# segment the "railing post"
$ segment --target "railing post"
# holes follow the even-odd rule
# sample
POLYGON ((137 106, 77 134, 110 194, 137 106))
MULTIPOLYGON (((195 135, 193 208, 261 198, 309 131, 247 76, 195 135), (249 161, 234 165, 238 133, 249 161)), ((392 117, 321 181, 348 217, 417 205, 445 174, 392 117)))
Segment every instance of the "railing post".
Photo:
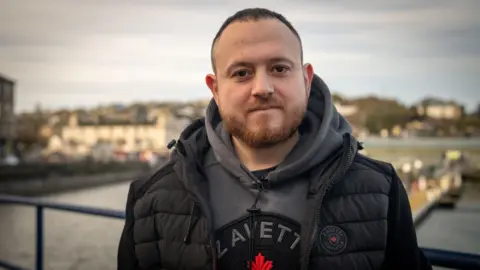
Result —
POLYGON ((44 259, 43 255, 44 248, 43 250, 44 242, 44 231, 43 208, 42 206, 37 206, 36 209, 36 262, 36 270, 43 270, 44 264, 43 259, 44 259))

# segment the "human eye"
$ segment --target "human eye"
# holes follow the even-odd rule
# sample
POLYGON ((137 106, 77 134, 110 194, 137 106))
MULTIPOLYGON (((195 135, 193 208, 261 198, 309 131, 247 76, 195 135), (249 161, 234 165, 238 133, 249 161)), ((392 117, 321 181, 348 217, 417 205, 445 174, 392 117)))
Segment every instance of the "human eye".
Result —
POLYGON ((251 76, 251 72, 249 70, 241 69, 243 70, 238 70, 234 72, 233 71, 232 77, 239 79, 244 79, 250 76, 251 76))
POLYGON ((283 65, 276 65, 272 67, 272 73, 276 75, 284 75, 291 69, 287 66, 283 65))

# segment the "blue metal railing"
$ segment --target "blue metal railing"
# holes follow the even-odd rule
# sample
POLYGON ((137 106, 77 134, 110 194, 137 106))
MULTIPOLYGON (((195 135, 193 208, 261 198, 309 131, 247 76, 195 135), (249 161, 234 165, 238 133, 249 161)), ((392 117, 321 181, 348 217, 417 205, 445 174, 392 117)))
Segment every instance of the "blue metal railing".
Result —
MULTIPOLYGON (((44 209, 51 209, 97 216, 121 219, 125 219, 125 213, 122 211, 80 206, 68 204, 56 203, 48 202, 41 200, 17 196, 5 195, 0 195, 0 203, 15 204, 26 205, 36 207, 36 253, 35 258, 36 270, 44 270, 44 255, 43 251, 44 235, 44 224, 43 219, 44 209)), ((432 265, 437 266, 463 270, 480 269, 480 255, 459 252, 428 248, 421 248, 432 265)), ((27 270, 25 269, 0 260, 0 266, 10 270, 27 270)))
MULTIPOLYGON (((35 260, 36 270, 44 270, 44 259, 43 246, 44 240, 44 214, 43 209, 51 209, 84 214, 121 219, 125 219, 125 213, 122 211, 112 210, 97 208, 74 205, 57 203, 48 202, 36 199, 17 196, 5 195, 0 195, 0 203, 16 204, 25 205, 36 207, 36 249, 35 260)), ((12 270, 26 270, 19 267, 0 260, 0 267, 12 270)))

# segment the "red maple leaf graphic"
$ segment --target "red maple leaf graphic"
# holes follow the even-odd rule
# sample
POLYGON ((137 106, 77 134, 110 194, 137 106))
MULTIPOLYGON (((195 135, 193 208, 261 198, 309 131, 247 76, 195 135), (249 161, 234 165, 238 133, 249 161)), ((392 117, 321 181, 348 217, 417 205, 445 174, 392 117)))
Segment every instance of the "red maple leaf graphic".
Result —
POLYGON ((255 257, 255 261, 252 262, 252 266, 251 270, 272 270, 273 268, 273 262, 269 260, 265 260, 265 257, 260 253, 255 257))

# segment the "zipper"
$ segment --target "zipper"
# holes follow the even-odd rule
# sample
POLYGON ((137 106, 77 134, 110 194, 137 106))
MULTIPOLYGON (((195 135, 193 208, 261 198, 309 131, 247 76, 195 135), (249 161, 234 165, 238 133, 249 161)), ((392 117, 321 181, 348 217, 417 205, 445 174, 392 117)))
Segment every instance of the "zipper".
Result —
POLYGON ((206 215, 207 220, 209 228, 208 228, 210 232, 210 247, 212 255, 212 270, 217 270, 217 253, 215 241, 215 234, 213 222, 211 218, 212 214, 208 206, 208 204, 204 198, 200 198, 204 203, 199 202, 200 205, 206 215))
POLYGON ((215 233, 213 229, 213 223, 210 217, 211 215, 210 211, 209 211, 208 207, 205 207, 205 203, 202 204, 203 198, 201 199, 197 198, 199 202, 197 202, 200 206, 204 214, 205 213, 209 213, 204 216, 206 216, 209 229, 210 233, 210 244, 209 244, 212 255, 212 270, 216 270, 217 268, 217 255, 215 241, 215 236, 214 238, 215 233))
MULTIPOLYGON (((217 270, 217 254, 215 246, 215 235, 213 223, 212 217, 211 219, 212 214, 209 208, 207 200, 202 196, 202 192, 197 189, 196 192, 193 192, 198 202, 193 202, 198 204, 202 210, 206 217, 210 233, 210 248, 212 255, 212 270, 217 270)), ((197 167, 192 170, 187 170, 192 172, 197 171, 201 178, 205 179, 206 178, 202 170, 200 165, 196 162, 197 167)), ((182 167, 183 166, 188 166, 189 162, 185 159, 183 155, 179 155, 179 161, 183 163, 182 167)), ((177 142, 177 147, 182 145, 181 141, 177 142)), ((193 168, 182 168, 185 170, 193 168)))
POLYGON ((198 202, 195 201, 192 206, 190 213, 190 217, 189 219, 187 231, 184 237, 183 242, 187 244, 188 242, 189 244, 190 237, 194 226, 197 220, 196 211, 198 203, 198 202))
POLYGON ((212 269, 215 270, 217 269, 217 256, 216 249, 214 244, 215 241, 212 233, 212 237, 210 239, 211 244, 212 258, 212 269))
POLYGON ((310 260, 311 254, 315 244, 315 240, 318 238, 319 228, 318 224, 320 220, 321 216, 321 212, 323 200, 325 195, 333 185, 335 183, 345 175, 348 169, 351 162, 352 154, 351 143, 351 139, 349 142, 346 162, 343 163, 341 169, 340 173, 334 177, 331 178, 323 187, 319 198, 318 205, 315 217, 314 230, 310 242, 305 262, 305 266, 304 269, 307 270, 309 269, 310 260))
POLYGON ((197 199, 200 206, 207 219, 207 221, 210 233, 210 247, 212 255, 212 270, 217 270, 217 254, 215 240, 215 234, 213 222, 211 218, 211 212, 208 206, 208 202, 200 195, 199 193, 197 199))

